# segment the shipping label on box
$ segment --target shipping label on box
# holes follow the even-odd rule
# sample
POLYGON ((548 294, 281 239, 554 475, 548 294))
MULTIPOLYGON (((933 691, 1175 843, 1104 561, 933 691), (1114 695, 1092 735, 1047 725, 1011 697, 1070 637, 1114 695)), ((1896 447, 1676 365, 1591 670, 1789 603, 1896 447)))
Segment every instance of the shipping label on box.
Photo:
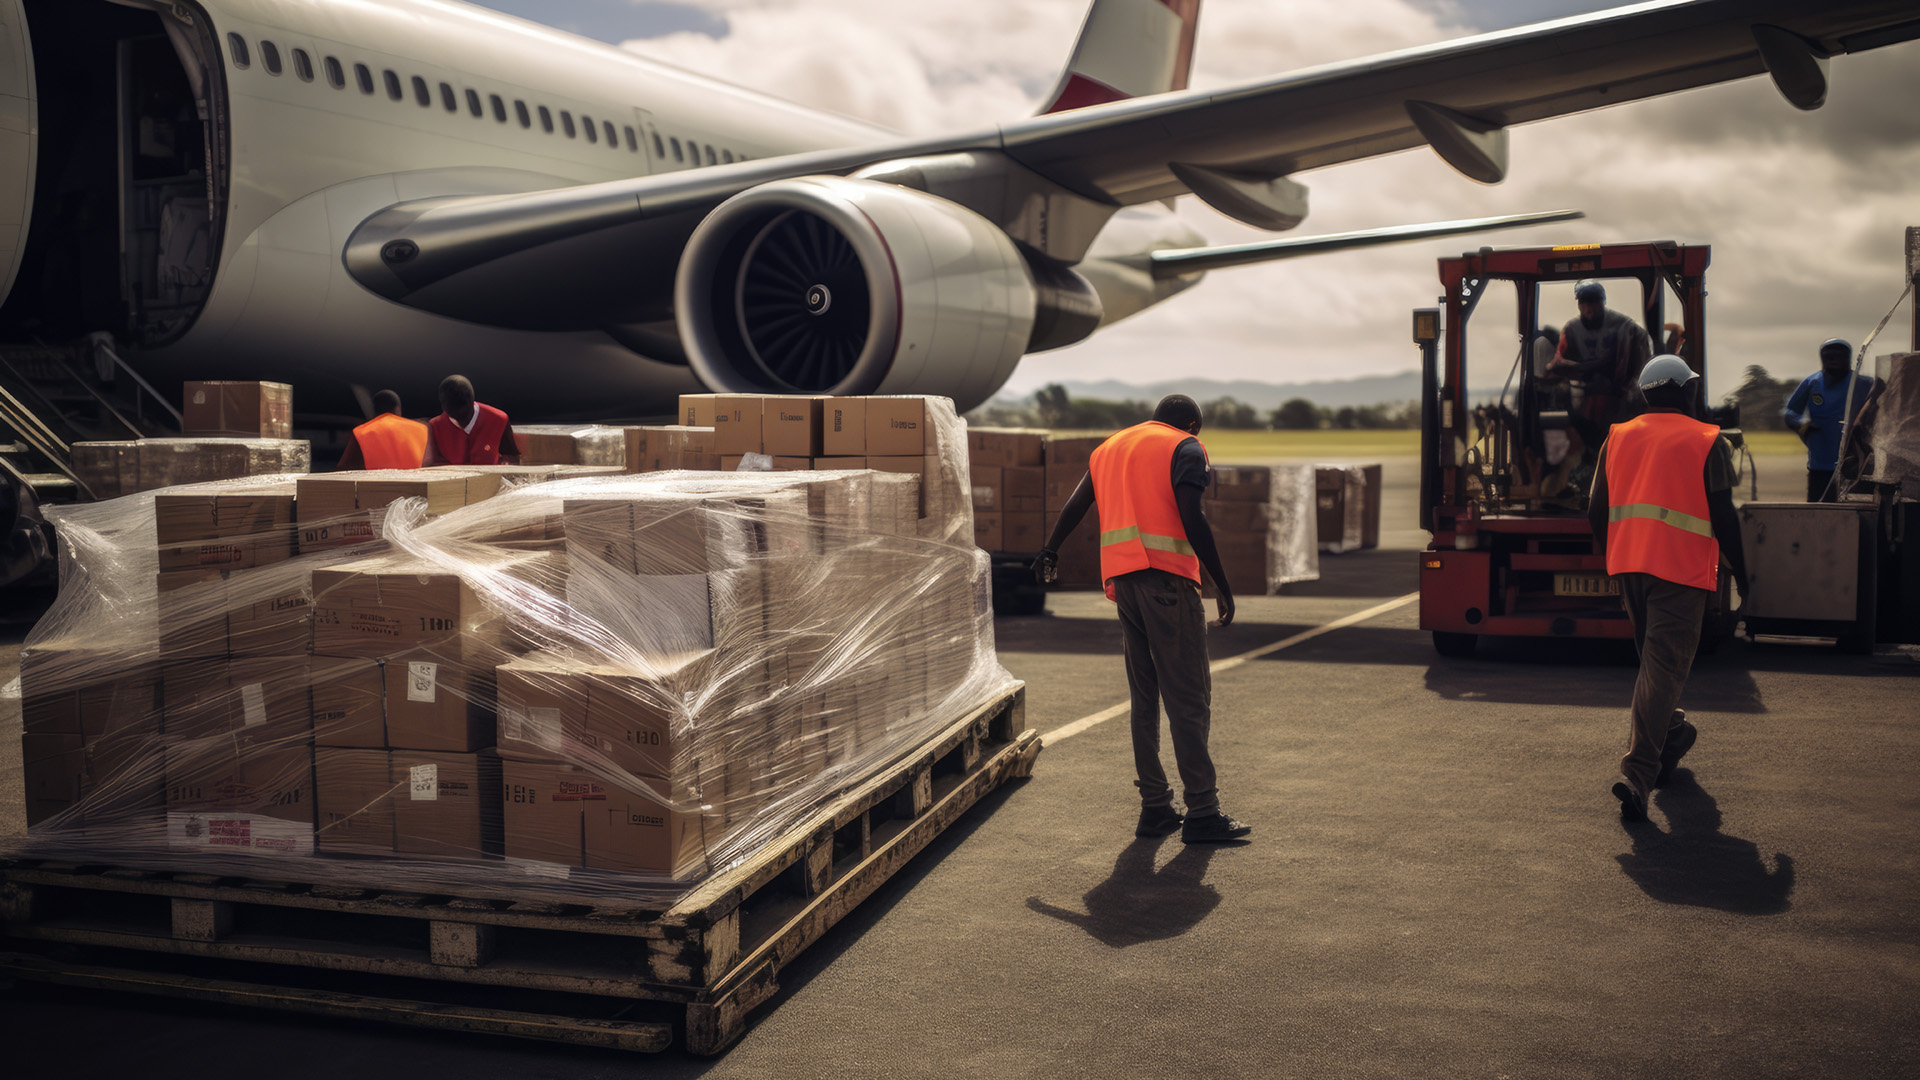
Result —
POLYGON ((588 807, 606 802, 606 788, 585 770, 565 763, 529 762, 509 759, 502 762, 502 801, 505 857, 510 860, 528 860, 566 867, 584 867, 584 819, 588 807))
POLYGON ((389 753, 384 749, 315 747, 316 846, 322 851, 386 854, 395 850, 395 787, 390 776, 389 753))
POLYGON ((818 396, 765 396, 761 400, 762 452, 777 457, 810 457, 821 454, 822 432, 825 398, 818 396))
POLYGON ((756 453, 762 452, 762 417, 761 398, 753 395, 720 395, 714 400, 715 414, 713 424, 715 435, 715 452, 721 455, 756 453))
POLYGON ((835 457, 863 457, 868 453, 866 439, 867 415, 867 397, 830 397, 823 406, 822 456, 835 457))
POLYGON ((496 668, 499 709, 498 751, 503 758, 536 761, 564 761, 578 758, 587 744, 587 695, 590 670, 563 659, 534 656, 517 658, 496 668))
POLYGON ((501 853, 501 760, 491 753, 426 752, 396 749, 390 752, 390 777, 395 793, 395 850, 400 853, 449 855, 470 858, 501 853))
POLYGON ((925 456, 934 450, 925 399, 921 397, 868 397, 866 408, 866 455, 870 458, 877 456, 925 456))

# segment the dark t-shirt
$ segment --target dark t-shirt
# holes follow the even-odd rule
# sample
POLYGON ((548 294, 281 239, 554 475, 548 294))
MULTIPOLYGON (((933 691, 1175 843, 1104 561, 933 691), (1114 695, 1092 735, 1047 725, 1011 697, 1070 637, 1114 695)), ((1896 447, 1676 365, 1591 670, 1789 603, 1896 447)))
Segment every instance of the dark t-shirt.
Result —
POLYGON ((1184 484, 1205 490, 1210 482, 1208 461, 1204 449, 1197 438, 1188 437, 1178 445, 1172 459, 1170 481, 1175 489, 1184 484))

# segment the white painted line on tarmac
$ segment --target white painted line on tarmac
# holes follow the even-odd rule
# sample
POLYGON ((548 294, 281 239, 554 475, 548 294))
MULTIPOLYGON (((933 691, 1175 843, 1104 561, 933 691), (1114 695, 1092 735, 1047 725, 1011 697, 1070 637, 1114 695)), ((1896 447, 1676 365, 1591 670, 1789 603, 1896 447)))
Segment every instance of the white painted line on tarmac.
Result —
MULTIPOLYGON (((1342 628, 1364 622, 1417 600, 1419 594, 1414 592, 1343 617, 1247 652, 1213 662, 1209 670, 1216 675, 1260 658, 1342 628)), ((1130 702, 1122 702, 1064 725, 1042 735, 1042 743, 1049 746, 1090 729, 1106 721, 1130 713, 1130 702)))

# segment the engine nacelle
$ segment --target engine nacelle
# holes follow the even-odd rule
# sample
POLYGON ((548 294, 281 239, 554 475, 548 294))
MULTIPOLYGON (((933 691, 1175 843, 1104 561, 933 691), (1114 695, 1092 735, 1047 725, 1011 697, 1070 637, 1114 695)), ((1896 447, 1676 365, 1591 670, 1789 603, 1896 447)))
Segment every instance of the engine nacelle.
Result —
POLYGON ((963 411, 988 399, 1031 347, 1041 292, 1021 252, 1003 230, 975 212, 940 198, 890 184, 831 176, 812 176, 773 182, 747 190, 717 207, 691 235, 676 278, 675 313, 692 368, 709 387, 727 393, 925 393, 951 396, 963 411))

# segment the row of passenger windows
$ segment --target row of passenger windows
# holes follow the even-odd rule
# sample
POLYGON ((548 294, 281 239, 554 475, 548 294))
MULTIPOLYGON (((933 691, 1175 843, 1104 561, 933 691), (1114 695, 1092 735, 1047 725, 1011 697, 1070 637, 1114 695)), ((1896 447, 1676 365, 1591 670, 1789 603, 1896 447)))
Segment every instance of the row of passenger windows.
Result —
MULTIPOLYGON (((727 150, 649 131, 655 158, 663 162, 670 156, 675 163, 701 165, 714 165, 750 159, 727 150)), ((437 85, 439 105, 447 112, 459 112, 462 102, 473 117, 482 117, 490 110, 497 123, 509 122, 508 104, 499 94, 488 94, 485 105, 478 91, 468 88, 460 95, 444 80, 437 85)), ((596 121, 583 113, 577 122, 570 110, 558 111, 559 128, 569 139, 583 136, 592 144, 604 140, 608 148, 618 150, 622 142, 614 124, 607 120, 596 121)), ((410 88, 394 70, 386 69, 380 74, 385 93, 392 101, 402 101, 410 91, 418 106, 431 109, 435 101, 434 88, 420 75, 410 77, 410 88)), ((555 115, 545 104, 530 108, 524 100, 512 101, 512 115, 521 128, 531 129, 536 116, 543 132, 555 132, 555 115)), ((260 62, 269 75, 280 76, 285 68, 280 50, 271 40, 259 40, 260 62)), ((316 72, 308 52, 297 47, 290 50, 294 75, 303 82, 315 82, 316 72)), ((252 61, 247 40, 238 33, 228 33, 232 63, 238 69, 250 68, 252 61)), ((322 60, 326 82, 337 90, 347 86, 347 72, 338 58, 327 56, 322 60)), ((365 63, 354 63, 353 78, 361 94, 376 94, 374 73, 365 63)), ((640 150, 635 127, 623 124, 624 146, 630 153, 640 150)))

